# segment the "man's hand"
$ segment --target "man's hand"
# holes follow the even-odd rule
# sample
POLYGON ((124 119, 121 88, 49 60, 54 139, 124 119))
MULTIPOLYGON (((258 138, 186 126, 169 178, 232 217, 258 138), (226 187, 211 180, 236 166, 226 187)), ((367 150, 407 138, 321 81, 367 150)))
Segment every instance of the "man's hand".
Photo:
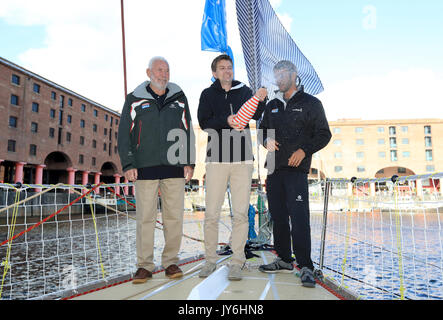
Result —
POLYGON ((133 182, 137 180, 137 177, 138 173, 137 169, 130 169, 125 172, 124 173, 125 178, 130 181, 133 182))
POLYGON ((258 89, 256 93, 255 94, 255 95, 261 102, 265 100, 267 96, 267 89, 265 88, 262 88, 258 89))
POLYGON ((298 167, 306 155, 304 151, 301 149, 296 150, 291 156, 288 161, 288 165, 292 167, 298 167))
POLYGON ((233 120, 235 116, 236 115, 230 115, 227 119, 227 121, 228 125, 234 129, 239 131, 241 130, 241 126, 235 122, 233 120))
POLYGON ((278 146, 281 145, 275 140, 271 138, 267 138, 266 141, 266 148, 269 152, 273 152, 280 149, 279 148, 278 146))
POLYGON ((184 170, 185 183, 189 182, 192 178, 193 177, 194 169, 190 166, 186 166, 185 165, 184 170))

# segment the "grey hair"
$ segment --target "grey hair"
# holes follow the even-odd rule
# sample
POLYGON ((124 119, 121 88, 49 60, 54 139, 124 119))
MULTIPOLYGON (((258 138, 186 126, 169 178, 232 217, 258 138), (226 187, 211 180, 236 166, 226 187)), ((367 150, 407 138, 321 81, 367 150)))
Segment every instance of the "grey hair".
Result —
POLYGON ((151 69, 152 69, 152 67, 154 63, 154 62, 158 61, 162 61, 166 63, 169 67, 169 63, 168 62, 164 57, 160 56, 154 56, 156 57, 152 57, 149 62, 148 68, 151 69))
POLYGON ((286 70, 292 72, 296 72, 294 73, 298 74, 298 71, 296 65, 291 62, 287 60, 281 60, 273 67, 273 71, 280 70, 286 70))

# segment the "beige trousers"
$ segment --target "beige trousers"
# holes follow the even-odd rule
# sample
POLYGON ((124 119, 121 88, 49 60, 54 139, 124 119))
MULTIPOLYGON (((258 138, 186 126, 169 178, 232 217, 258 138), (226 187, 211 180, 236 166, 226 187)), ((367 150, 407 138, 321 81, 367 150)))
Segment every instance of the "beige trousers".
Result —
POLYGON ((244 248, 248 237, 249 226, 248 219, 248 214, 251 186, 253 168, 253 164, 212 163, 206 163, 206 186, 204 235, 206 260, 211 263, 215 263, 219 259, 216 253, 218 242, 219 220, 222 206, 225 198, 228 182, 230 183, 233 216, 232 221, 231 246, 233 253, 232 260, 232 264, 243 264, 246 260, 244 252, 244 248))
POLYGON ((152 272, 156 268, 153 260, 154 254, 154 235, 157 217, 157 201, 158 191, 160 188, 161 196, 163 230, 165 242, 165 246, 162 253, 161 263, 165 269, 169 265, 178 263, 178 254, 181 244, 183 232, 184 196, 184 192, 185 178, 170 178, 172 179, 152 180, 137 180, 135 184, 136 188, 136 239, 137 266, 152 272))

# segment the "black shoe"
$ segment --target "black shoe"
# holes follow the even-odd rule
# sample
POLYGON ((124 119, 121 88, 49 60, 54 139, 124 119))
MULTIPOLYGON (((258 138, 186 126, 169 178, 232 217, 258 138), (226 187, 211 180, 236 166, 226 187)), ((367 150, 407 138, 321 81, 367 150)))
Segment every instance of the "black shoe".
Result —
POLYGON ((315 288, 315 283, 316 285, 314 274, 312 270, 306 267, 303 267, 300 272, 300 278, 303 286, 306 287, 311 288, 315 288))
POLYGON ((262 265, 259 267, 259 271, 267 273, 292 273, 294 270, 293 264, 284 262, 281 258, 277 258, 271 263, 266 265, 262 265))

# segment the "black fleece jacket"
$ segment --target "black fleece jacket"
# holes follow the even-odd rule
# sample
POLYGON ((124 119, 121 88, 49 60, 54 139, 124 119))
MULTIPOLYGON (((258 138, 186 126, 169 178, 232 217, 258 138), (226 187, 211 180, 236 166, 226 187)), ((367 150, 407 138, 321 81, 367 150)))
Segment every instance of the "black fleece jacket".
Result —
POLYGON ((286 103, 281 92, 277 93, 276 97, 267 104, 260 126, 260 132, 259 139, 261 144, 266 145, 266 140, 270 135, 269 129, 275 129, 275 135, 273 139, 280 143, 278 151, 272 152, 268 152, 267 159, 268 170, 271 162, 270 157, 275 156, 275 167, 272 169, 298 171, 308 173, 311 165, 312 155, 326 146, 332 137, 322 104, 317 98, 304 92, 302 86, 290 100, 286 103), (307 154, 298 167, 292 167, 288 166, 288 161, 293 152, 297 151, 300 148, 307 154))
MULTIPOLYGON (((233 80, 232 87, 229 91, 225 91, 221 86, 220 81, 217 79, 210 87, 205 89, 201 94, 198 110, 198 119, 200 128, 208 133, 208 141, 206 162, 236 162, 248 160, 253 160, 252 146, 249 125, 243 131, 239 132, 231 128, 227 122, 227 118, 232 114, 236 114, 243 104, 253 96, 252 90, 244 84, 238 81, 233 80)), ((253 117, 254 121, 260 119, 262 113, 265 107, 265 103, 260 103, 253 117)))

